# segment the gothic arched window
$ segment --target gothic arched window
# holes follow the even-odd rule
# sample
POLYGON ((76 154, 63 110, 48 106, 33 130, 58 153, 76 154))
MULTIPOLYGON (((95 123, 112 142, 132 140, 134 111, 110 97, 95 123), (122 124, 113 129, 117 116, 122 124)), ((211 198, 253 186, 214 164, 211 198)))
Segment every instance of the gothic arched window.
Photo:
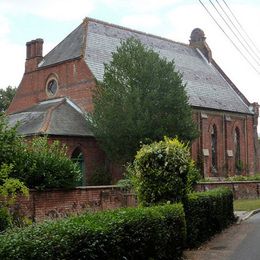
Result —
POLYGON ((78 185, 79 186, 86 185, 85 167, 85 163, 83 154, 80 148, 78 146, 73 152, 71 156, 71 159, 76 163, 77 163, 80 169, 81 173, 81 180, 79 180, 78 185))
POLYGON ((234 137, 234 149, 235 161, 235 165, 236 171, 237 173, 241 173, 243 167, 242 166, 241 160, 240 157, 240 132, 238 127, 235 128, 234 137))
POLYGON ((211 129, 211 163, 212 173, 215 174, 217 173, 217 132, 216 125, 214 124, 211 129))

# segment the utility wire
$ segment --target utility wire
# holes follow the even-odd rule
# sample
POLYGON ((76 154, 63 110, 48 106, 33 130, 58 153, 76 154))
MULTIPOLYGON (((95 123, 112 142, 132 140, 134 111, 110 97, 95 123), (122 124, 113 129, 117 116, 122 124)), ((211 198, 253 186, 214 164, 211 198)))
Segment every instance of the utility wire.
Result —
POLYGON ((209 0, 211 4, 221 18, 231 31, 235 37, 244 48, 245 50, 249 55, 257 64, 258 65, 260 65, 259 61, 257 60, 251 52, 249 52, 247 48, 237 35, 232 28, 225 19, 216 7, 211 0, 209 0))
POLYGON ((221 26, 210 12, 207 7, 203 4, 201 0, 199 0, 200 4, 203 6, 206 11, 214 21, 217 25, 230 41, 237 50, 243 57, 254 70, 259 74, 260 74, 260 73, 251 62, 244 54, 234 42, 225 31, 221 26))
POLYGON ((260 62, 260 58, 258 54, 250 45, 247 40, 240 31, 236 25, 229 16, 225 10, 219 2, 218 0, 216 0, 216 1, 218 5, 221 9, 223 13, 224 13, 226 17, 236 30, 237 32, 243 40, 244 42, 253 54, 258 59, 257 64, 260 65, 259 60, 260 62))
POLYGON ((248 38, 249 39, 251 43, 255 48, 258 52, 259 54, 260 52, 257 46, 256 45, 247 33, 241 24, 238 20, 235 15, 232 11, 230 7, 228 5, 225 0, 223 0, 224 3, 230 12, 233 17, 236 21, 239 26, 248 38))

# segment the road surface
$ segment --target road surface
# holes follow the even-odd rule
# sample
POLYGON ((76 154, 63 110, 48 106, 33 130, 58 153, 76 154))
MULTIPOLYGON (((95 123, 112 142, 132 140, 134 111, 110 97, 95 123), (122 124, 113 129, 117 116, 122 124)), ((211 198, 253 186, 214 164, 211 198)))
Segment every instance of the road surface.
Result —
POLYGON ((224 231, 220 234, 216 235, 213 239, 205 244, 197 250, 187 251, 184 254, 184 259, 195 260, 260 260, 260 212, 247 220, 243 222, 239 225, 234 225, 224 231))

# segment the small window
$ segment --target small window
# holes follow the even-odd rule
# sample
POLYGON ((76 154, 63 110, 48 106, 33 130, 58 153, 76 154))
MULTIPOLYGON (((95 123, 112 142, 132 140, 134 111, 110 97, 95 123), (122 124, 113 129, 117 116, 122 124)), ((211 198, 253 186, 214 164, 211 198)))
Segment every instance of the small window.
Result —
POLYGON ((48 81, 47 86, 47 91, 48 95, 53 96, 56 94, 58 87, 57 81, 54 79, 52 79, 48 81))
POLYGON ((236 172, 237 174, 241 174, 242 170, 243 170, 243 166, 242 162, 240 158, 240 132, 238 127, 235 128, 234 137, 234 143, 235 159, 235 166, 236 172))

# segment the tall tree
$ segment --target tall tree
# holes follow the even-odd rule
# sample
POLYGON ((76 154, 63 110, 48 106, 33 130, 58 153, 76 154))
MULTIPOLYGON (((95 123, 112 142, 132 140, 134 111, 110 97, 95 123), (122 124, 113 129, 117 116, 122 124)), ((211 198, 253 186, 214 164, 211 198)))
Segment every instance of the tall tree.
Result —
POLYGON ((0 114, 4 112, 7 109, 11 102, 16 92, 17 88, 9 86, 5 89, 0 89, 0 114))
POLYGON ((196 127, 192 119, 192 113, 185 90, 185 85, 182 81, 182 75, 175 70, 174 61, 169 62, 151 49, 145 46, 138 40, 131 38, 121 44, 113 54, 112 60, 109 64, 105 64, 105 68, 103 82, 98 84, 94 97, 94 111, 87 116, 87 119, 91 125, 95 136, 100 142, 107 155, 113 160, 126 161, 132 161, 136 152, 140 147, 140 143, 144 143, 161 140, 164 136, 173 137, 177 136, 184 141, 190 141, 197 137, 197 132, 196 127))

